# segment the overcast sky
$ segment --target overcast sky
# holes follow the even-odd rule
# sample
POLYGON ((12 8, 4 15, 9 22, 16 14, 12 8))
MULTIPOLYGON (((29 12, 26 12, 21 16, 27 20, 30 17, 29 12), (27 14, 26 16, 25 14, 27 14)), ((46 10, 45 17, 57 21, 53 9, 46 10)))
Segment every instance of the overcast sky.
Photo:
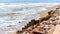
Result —
POLYGON ((26 2, 30 2, 28 3, 33 2, 31 3, 36 2, 50 2, 48 3, 53 2, 51 3, 56 2, 60 2, 60 0, 0 0, 0 3, 13 3, 24 2, 22 3, 26 2))

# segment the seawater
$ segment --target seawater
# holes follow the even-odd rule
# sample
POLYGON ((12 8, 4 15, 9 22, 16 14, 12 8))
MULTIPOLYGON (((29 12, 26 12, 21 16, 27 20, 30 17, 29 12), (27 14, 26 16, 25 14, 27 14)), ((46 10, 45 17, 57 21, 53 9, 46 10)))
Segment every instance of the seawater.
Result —
POLYGON ((39 18, 38 13, 42 11, 42 10, 46 10, 47 7, 50 7, 56 5, 58 3, 52 3, 54 4, 50 3, 0 3, 0 34, 12 34, 10 32, 16 31, 17 30, 21 30, 24 26, 28 24, 28 22, 32 19, 38 19, 39 18), (19 24, 19 22, 20 22, 20 23, 19 24))

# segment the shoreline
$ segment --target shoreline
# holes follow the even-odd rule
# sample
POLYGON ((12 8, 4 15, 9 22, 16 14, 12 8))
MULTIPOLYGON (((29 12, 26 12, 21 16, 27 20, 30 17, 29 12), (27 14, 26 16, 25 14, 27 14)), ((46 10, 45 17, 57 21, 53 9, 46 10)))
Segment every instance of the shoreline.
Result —
MULTIPOLYGON (((27 26, 25 26, 25 28, 22 28, 23 31, 17 31, 17 34, 21 33, 22 32, 24 33, 24 31, 26 31, 27 28, 29 30, 29 28, 32 28, 32 26, 34 26, 34 25, 36 26, 36 25, 38 26, 37 24, 42 23, 43 22, 44 23, 44 21, 48 21, 51 17, 55 18, 53 16, 55 15, 53 14, 58 9, 60 8, 60 5, 57 5, 50 8, 44 11, 43 11, 40 13, 40 19, 37 20, 33 19, 31 21, 29 24, 27 24, 27 26), (50 14, 51 11, 54 12, 52 14, 50 14), (53 15, 53 16, 52 15, 53 15)), ((52 27, 52 30, 54 30, 56 24, 53 25, 52 26, 50 25, 52 27)), ((50 34, 51 33, 51 31, 50 32, 48 32, 50 34)), ((36 28, 33 28, 33 30, 36 28)), ((50 23, 48 23, 49 25, 50 23)), ((33 32, 35 32, 34 30, 33 32)), ((53 24, 53 23, 52 24, 53 24)), ((41 33, 41 32, 40 32, 41 33)), ((53 32, 52 32, 53 33, 53 32)), ((32 33, 31 33, 32 34, 32 33)), ((44 34, 44 33, 43 34, 44 34)))

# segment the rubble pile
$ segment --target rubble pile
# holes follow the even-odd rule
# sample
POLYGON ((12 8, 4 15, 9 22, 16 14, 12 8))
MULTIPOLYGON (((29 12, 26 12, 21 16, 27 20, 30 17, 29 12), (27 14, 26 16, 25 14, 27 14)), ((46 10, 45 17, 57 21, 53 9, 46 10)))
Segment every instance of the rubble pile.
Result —
POLYGON ((23 30, 19 30, 15 33, 18 34, 53 34, 54 30, 57 24, 58 26, 60 23, 60 7, 56 7, 55 10, 44 11, 40 13, 40 17, 41 16, 38 20, 33 19, 23 28, 21 29, 23 30))

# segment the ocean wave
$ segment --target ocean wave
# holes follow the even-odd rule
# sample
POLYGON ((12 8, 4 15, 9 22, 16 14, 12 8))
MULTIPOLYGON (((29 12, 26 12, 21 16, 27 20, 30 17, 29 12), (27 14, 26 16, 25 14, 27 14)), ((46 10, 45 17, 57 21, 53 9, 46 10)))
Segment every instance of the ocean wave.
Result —
MULTIPOLYGON (((16 3, 14 4, 14 3, 11 3, 12 4, 0 3, 0 29, 2 29, 2 30, 0 30, 0 34, 2 33, 2 30, 4 31, 3 33, 5 33, 11 30, 9 30, 8 29, 12 29, 12 27, 16 27, 14 28, 15 30, 18 29, 19 26, 21 28, 24 27, 25 25, 27 25, 28 21, 30 21, 31 19, 37 19, 38 18, 38 14, 37 13, 43 10, 46 10, 47 7, 50 7, 56 5, 55 3, 53 4, 50 3, 48 4, 48 3, 26 3, 26 4, 25 3, 16 3), (6 28, 6 32, 5 32, 5 29, 4 28, 6 28), (18 22, 22 22, 20 24, 18 22), (8 28, 8 26, 10 27, 8 28), (7 27, 7 28, 6 27, 7 27)), ((13 30, 12 31, 13 31, 13 30)))

